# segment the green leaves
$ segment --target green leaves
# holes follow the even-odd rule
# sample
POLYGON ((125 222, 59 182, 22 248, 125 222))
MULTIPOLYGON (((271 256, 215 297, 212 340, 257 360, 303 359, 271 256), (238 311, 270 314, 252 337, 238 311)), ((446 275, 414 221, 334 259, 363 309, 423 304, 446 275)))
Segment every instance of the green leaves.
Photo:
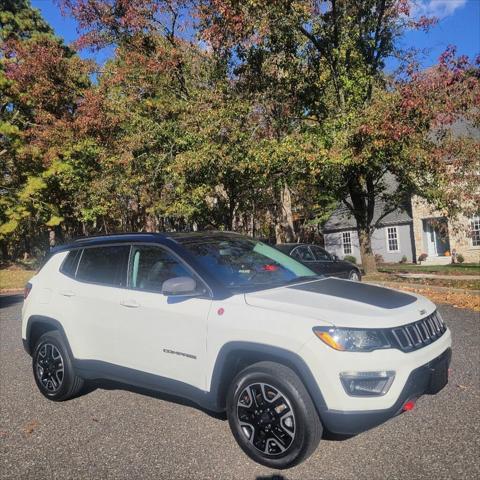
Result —
POLYGON ((80 44, 96 47, 114 43, 116 52, 99 70, 60 41, 26 0, 6 0, 0 8, 1 43, 0 72, 0 164, 3 170, 0 191, 0 232, 12 252, 15 245, 41 241, 49 230, 67 236, 130 230, 226 228, 281 239, 297 240, 308 228, 313 234, 339 201, 347 204, 366 242, 374 226, 372 208, 379 200, 387 209, 399 207, 411 193, 421 194, 438 206, 458 211, 459 197, 477 205, 471 165, 478 154, 478 141, 448 134, 448 127, 461 119, 478 126, 478 67, 449 49, 436 66, 425 73, 406 68, 398 79, 385 75, 384 62, 390 56, 411 60, 399 47, 398 41, 405 29, 415 26, 409 16, 409 1, 400 0, 329 1, 292 0, 285 1, 249 0, 113 2, 102 0, 61 0, 83 27, 80 44), (395 189, 384 178, 394 178, 395 189), (95 70, 95 83, 89 79, 95 70))

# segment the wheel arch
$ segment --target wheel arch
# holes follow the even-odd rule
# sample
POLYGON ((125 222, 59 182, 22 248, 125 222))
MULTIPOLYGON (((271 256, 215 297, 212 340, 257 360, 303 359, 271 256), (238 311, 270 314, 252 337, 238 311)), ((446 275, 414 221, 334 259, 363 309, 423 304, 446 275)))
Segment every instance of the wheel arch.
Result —
POLYGON ((24 341, 24 347, 28 354, 32 355, 36 343, 42 335, 50 331, 58 331, 64 341, 70 357, 73 358, 72 352, 65 332, 60 322, 53 318, 40 315, 33 315, 28 318, 26 333, 26 338, 24 341))
POLYGON ((300 356, 295 353, 282 348, 268 345, 251 342, 232 342, 224 345, 221 349, 217 357, 213 371, 210 391, 213 397, 216 409, 221 410, 225 409, 227 391, 236 375, 242 370, 248 366, 261 361, 270 361, 281 364, 293 370, 298 376, 304 385, 312 399, 318 414, 321 415, 321 412, 327 408, 322 394, 319 387, 306 363, 300 356))

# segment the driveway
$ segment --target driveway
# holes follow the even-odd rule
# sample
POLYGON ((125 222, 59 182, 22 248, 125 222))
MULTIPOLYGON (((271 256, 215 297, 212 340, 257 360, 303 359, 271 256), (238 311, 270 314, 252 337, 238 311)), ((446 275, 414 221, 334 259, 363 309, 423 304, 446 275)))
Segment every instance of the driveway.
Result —
POLYGON ((298 480, 341 479, 480 479, 480 385, 480 319, 477 313, 445 306, 440 309, 453 334, 454 341, 452 371, 449 384, 438 396, 420 398, 414 411, 404 414, 375 429, 345 441, 322 441, 317 451, 306 462, 291 470, 277 473, 250 461, 235 444, 226 421, 211 416, 192 407, 122 390, 97 389, 74 400, 57 404, 44 399, 37 390, 31 374, 30 360, 21 346, 19 297, 1 297, 2 307, 0 313, 0 478, 45 479, 201 479, 298 480))

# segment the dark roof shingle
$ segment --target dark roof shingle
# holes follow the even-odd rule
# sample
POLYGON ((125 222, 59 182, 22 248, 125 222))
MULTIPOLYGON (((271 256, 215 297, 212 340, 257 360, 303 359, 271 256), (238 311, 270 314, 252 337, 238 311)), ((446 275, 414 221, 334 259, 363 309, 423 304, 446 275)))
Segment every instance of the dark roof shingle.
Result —
MULTIPOLYGON (((323 233, 331 232, 346 229, 356 229, 356 221, 346 206, 340 205, 334 212, 321 229, 323 233)), ((406 206, 403 208, 398 208, 392 212, 388 213, 380 222, 381 226, 401 224, 411 222, 412 218, 406 206)), ((383 213, 385 208, 384 203, 376 202, 373 223, 376 223, 379 218, 383 213)))

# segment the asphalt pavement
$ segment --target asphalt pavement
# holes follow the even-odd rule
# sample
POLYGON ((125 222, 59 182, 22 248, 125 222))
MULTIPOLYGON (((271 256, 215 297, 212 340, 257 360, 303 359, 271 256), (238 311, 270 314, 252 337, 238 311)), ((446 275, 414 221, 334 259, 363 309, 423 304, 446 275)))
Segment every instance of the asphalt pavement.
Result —
POLYGON ((438 395, 422 397, 414 410, 393 419, 381 426, 350 439, 341 441, 322 440, 317 450, 306 462, 290 470, 279 472, 272 471, 249 460, 235 443, 226 421, 209 415, 193 407, 118 389, 98 388, 76 399, 61 403, 49 402, 37 390, 31 372, 31 363, 21 344, 20 297, 1 297, 0 320, 0 479, 7 479, 222 479, 274 480, 367 479, 480 479, 480 314, 445 306, 439 307, 453 334, 453 358, 450 382, 438 395))

